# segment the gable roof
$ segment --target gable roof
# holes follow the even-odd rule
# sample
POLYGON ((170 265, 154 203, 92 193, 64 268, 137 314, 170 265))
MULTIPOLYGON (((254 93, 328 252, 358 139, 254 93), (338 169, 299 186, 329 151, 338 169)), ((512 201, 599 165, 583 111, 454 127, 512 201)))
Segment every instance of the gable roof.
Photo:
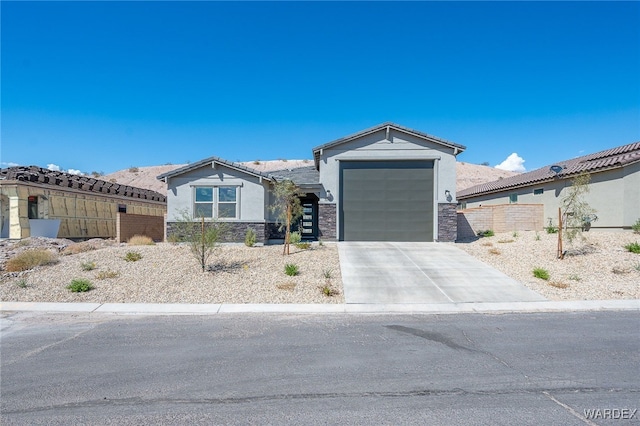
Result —
POLYGON ((213 164, 217 163, 238 171, 271 181, 275 180, 273 176, 248 167, 241 164, 222 159, 223 158, 213 156, 187 165, 162 174, 156 177, 157 179, 166 181, 166 179, 172 177, 183 174, 201 167, 210 163, 213 164))
POLYGON ((291 180, 295 184, 299 186, 306 186, 319 185, 319 171, 313 166, 307 166, 273 171, 270 173, 278 180, 291 180))
POLYGON ((498 192, 510 189, 529 186, 558 179, 568 179, 583 172, 594 173, 623 167, 640 161, 640 142, 637 142, 621 146, 553 164, 563 168, 557 175, 550 169, 551 165, 540 168, 536 170, 511 177, 470 187, 457 193, 458 200, 498 192))
POLYGON ((54 186, 61 189, 68 188, 77 190, 97 193, 155 201, 166 202, 166 198, 164 195, 154 191, 106 181, 88 176, 71 174, 59 171, 54 171, 34 166, 17 166, 0 170, 0 183, 13 181, 22 182, 27 182, 38 185, 47 186, 54 186))
POLYGON ((322 150, 331 148, 348 142, 381 130, 392 129, 405 133, 457 150, 456 155, 466 149, 465 146, 449 141, 415 130, 407 128, 391 122, 386 122, 361 131, 335 140, 316 147, 313 150, 315 166, 317 169, 319 166, 319 158, 322 150))

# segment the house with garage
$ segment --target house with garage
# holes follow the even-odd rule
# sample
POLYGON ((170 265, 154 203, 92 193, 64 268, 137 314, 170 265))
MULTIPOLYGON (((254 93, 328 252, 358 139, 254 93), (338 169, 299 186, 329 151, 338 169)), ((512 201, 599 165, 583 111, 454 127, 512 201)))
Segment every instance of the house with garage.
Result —
POLYGON ((45 169, 35 166, 17 166, 0 170, 0 238, 19 239, 37 236, 77 239, 102 238, 117 238, 122 241, 136 233, 143 234, 161 241, 164 236, 163 222, 166 211, 166 197, 157 192, 106 181, 90 177, 45 169))
POLYGON ((241 242, 248 227, 254 229, 262 242, 282 237, 268 208, 272 204, 271 189, 274 183, 289 178, 307 194, 301 200, 304 210, 300 223, 303 238, 346 241, 454 241, 456 237, 456 156, 465 150, 464 146, 425 133, 387 122, 313 148, 313 164, 306 167, 268 172, 261 172, 241 164, 214 157, 210 157, 163 174, 157 177, 167 183, 167 235, 171 235, 173 227, 182 214, 225 222, 229 231, 227 239, 241 242))
MULTIPOLYGON (((457 196, 462 212, 467 214, 481 207, 512 206, 517 205, 538 207, 540 217, 538 223, 558 225, 558 210, 574 178, 582 173, 590 173, 589 191, 585 196, 586 202, 596 210, 597 219, 590 224, 591 229, 629 229, 640 217, 640 141, 552 164, 527 173, 471 187, 460 191, 457 196)), ((538 229, 543 229, 541 224, 538 229)))

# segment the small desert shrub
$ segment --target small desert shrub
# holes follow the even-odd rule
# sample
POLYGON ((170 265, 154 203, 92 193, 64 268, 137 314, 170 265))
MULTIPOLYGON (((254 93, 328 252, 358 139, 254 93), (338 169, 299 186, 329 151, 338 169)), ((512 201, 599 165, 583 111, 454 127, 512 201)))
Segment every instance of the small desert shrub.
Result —
POLYGON ((16 282, 17 287, 22 288, 27 288, 28 285, 26 279, 21 279, 16 282))
POLYGON ((484 246, 489 247, 493 246, 493 243, 491 242, 484 242, 480 245, 484 246))
POLYGON ((251 228, 247 228, 245 235, 244 242, 244 244, 248 247, 252 247, 256 244, 257 238, 257 236, 255 230, 251 228))
POLYGON ((310 248, 311 247, 311 243, 307 242, 300 242, 295 244, 296 247, 302 250, 306 250, 310 248))
POLYGON ((514 231, 512 235, 513 238, 517 238, 519 235, 517 231, 514 231))
POLYGON ((137 173, 139 172, 139 168, 134 166, 130 167, 128 171, 132 173, 137 173))
POLYGON ((547 234, 554 234, 558 232, 558 228, 554 226, 550 225, 544 228, 546 229, 547 234))
POLYGON ((549 272, 546 269, 537 267, 533 271, 533 273, 534 277, 539 278, 545 280, 549 280, 550 276, 549 272))
POLYGON ((568 279, 574 281, 581 281, 581 279, 577 274, 573 274, 569 276, 568 279))
POLYGON ((321 246, 323 246, 323 242, 320 238, 318 241, 318 245, 321 246))
POLYGON ((257 159, 253 161, 253 164, 258 165, 262 164, 261 163, 259 159, 257 159))
POLYGON ((34 249, 25 251, 15 256, 7 261, 5 266, 6 272, 18 272, 32 269, 38 266, 52 264, 57 262, 57 256, 53 253, 47 250, 41 249, 34 249))
POLYGON ((142 255, 138 252, 130 251, 132 252, 127 252, 124 258, 125 261, 130 262, 134 262, 139 260, 142 259, 142 255))
POLYGON ((504 240, 499 240, 498 243, 511 243, 516 241, 513 239, 502 239, 504 240))
POLYGON ((291 232, 290 235, 290 243, 296 245, 300 243, 301 241, 301 236, 300 232, 291 232))
POLYGON ((79 243, 75 243, 70 245, 65 248, 62 252, 63 255, 72 255, 81 253, 93 250, 95 250, 95 247, 91 245, 86 242, 81 242, 79 243))
POLYGON ((106 271, 101 271, 96 274, 96 279, 101 280, 107 279, 116 278, 120 275, 119 272, 115 271, 108 270, 106 271))
POLYGON ((497 248, 493 248, 489 250, 489 253, 492 254, 496 255, 500 255, 501 253, 497 248))
POLYGON ((632 269, 620 267, 619 266, 615 266, 611 269, 613 273, 618 275, 630 273, 632 269))
POLYGON ((640 234, 640 219, 638 219, 631 227, 634 233, 639 234, 640 234))
POLYGON ((297 284, 290 282, 285 283, 277 284, 276 287, 281 290, 293 291, 295 289, 296 285, 297 284))
POLYGON ((81 269, 84 271, 90 271, 96 268, 96 263, 92 261, 88 261, 86 262, 82 262, 81 265, 81 269))
POLYGON ((326 283, 325 285, 321 286, 319 286, 321 293, 328 297, 330 297, 338 295, 340 293, 335 289, 326 283))
POLYGON ((477 236, 482 237, 491 237, 495 235, 494 231, 492 230, 486 230, 484 231, 479 231, 477 234, 477 236))
POLYGON ((149 237, 144 235, 134 235, 134 236, 130 238, 127 242, 128 245, 135 245, 139 246, 144 245, 153 245, 155 244, 153 240, 149 237))
POLYGON ((551 281, 547 283, 552 286, 557 288, 564 289, 569 287, 569 284, 558 281, 551 281))
POLYGON ((167 242, 174 244, 181 242, 181 240, 179 236, 175 234, 171 234, 167 236, 167 242))
POLYGON ((541 239, 540 235, 539 234, 537 230, 535 234, 535 239, 536 241, 540 241, 541 239))
POLYGON ((640 244, 637 242, 633 242, 635 243, 630 243, 624 246, 624 248, 628 251, 633 253, 640 254, 640 244))
POLYGON ((85 292, 89 291, 94 288, 90 281, 86 279, 75 279, 71 281, 71 283, 66 287, 72 292, 85 292))
POLYGON ((330 269, 325 269, 323 272, 323 277, 328 280, 332 278, 332 270, 330 269))
POLYGON ((297 265, 293 264, 286 264, 284 268, 285 272, 286 275, 291 276, 295 276, 299 274, 299 268, 297 265))

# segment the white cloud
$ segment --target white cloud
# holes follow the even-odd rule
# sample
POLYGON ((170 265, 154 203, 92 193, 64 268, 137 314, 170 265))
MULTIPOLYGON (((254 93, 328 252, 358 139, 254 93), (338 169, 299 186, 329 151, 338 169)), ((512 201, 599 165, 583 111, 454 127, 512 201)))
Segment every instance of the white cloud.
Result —
POLYGON ((6 167, 15 167, 20 165, 18 163, 10 162, 2 162, 0 165, 6 167))
POLYGON ((83 175, 85 174, 81 171, 76 169, 71 168, 67 170, 63 170, 60 166, 57 165, 52 163, 47 165, 47 169, 53 171, 59 171, 68 173, 74 175, 83 175))
POLYGON ((526 172, 524 165, 525 160, 516 153, 513 153, 507 157, 502 163, 498 164, 495 168, 503 170, 518 172, 526 172))

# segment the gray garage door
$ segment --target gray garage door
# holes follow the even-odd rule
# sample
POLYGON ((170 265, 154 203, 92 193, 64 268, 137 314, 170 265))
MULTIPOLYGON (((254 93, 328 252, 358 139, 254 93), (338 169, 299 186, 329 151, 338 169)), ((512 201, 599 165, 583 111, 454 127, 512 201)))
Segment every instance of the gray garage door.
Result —
POLYGON ((349 241, 433 241, 433 161, 341 161, 340 166, 340 240, 349 241))

